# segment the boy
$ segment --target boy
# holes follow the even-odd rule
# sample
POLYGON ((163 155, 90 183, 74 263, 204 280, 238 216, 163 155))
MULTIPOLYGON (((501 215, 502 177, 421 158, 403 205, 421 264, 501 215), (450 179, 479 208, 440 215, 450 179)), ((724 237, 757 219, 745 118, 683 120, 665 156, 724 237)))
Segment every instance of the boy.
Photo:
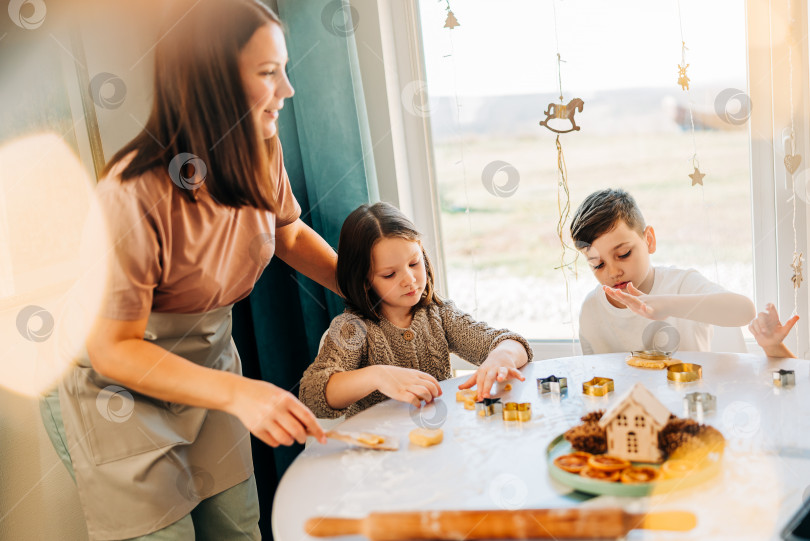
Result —
POLYGON ((671 267, 651 267, 650 256, 657 249, 654 228, 646 225, 635 200, 624 190, 607 189, 590 194, 576 211, 570 229, 575 245, 583 254, 600 284, 583 301, 580 317, 580 340, 583 354, 603 353, 650 349, 654 347, 653 336, 644 336, 646 328, 655 331, 649 320, 664 320, 678 332, 668 338, 669 345, 681 350, 706 351, 710 349, 712 325, 732 327, 746 325, 755 317, 754 304, 744 296, 727 291, 692 269, 684 270, 671 267))

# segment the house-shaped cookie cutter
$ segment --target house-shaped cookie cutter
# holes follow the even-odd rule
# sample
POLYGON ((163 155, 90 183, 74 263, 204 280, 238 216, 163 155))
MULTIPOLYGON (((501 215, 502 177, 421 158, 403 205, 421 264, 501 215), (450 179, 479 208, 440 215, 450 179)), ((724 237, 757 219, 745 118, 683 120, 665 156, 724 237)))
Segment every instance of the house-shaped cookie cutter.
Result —
POLYGON ((503 411, 502 413, 504 421, 515 421, 526 422, 530 421, 532 416, 530 403, 523 403, 507 402, 503 407, 503 411))
POLYGON ((595 377, 586 382, 583 382, 583 393, 587 395, 600 397, 614 391, 614 383, 613 379, 604 377, 595 377))
POLYGON ((477 415, 484 417, 494 416, 495 412, 495 406, 500 403, 500 398, 484 398, 483 400, 475 403, 475 407, 477 415))
POLYGON ((711 413, 716 412, 717 406, 717 400, 715 396, 709 393, 703 392, 692 392, 684 396, 684 408, 686 416, 692 418, 700 418, 711 413))
POLYGON ((773 384, 778 387, 791 387, 795 386, 795 372, 792 370, 781 369, 777 371, 773 371, 772 375, 773 377, 773 384))
POLYGON ((538 391, 542 394, 550 393, 557 394, 567 393, 567 377, 556 377, 554 374, 545 378, 537 378, 537 385, 538 391))
POLYGON ((684 383, 697 381, 702 378, 702 366, 698 364, 688 363, 679 363, 667 367, 667 379, 671 381, 684 383))

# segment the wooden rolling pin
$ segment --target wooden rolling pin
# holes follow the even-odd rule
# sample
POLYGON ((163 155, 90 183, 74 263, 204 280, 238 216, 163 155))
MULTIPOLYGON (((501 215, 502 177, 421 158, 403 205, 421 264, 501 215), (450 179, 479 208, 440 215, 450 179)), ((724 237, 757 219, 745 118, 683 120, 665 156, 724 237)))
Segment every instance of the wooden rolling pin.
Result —
POLYGON ((322 517, 310 518, 305 525, 305 530, 310 536, 325 537, 360 534, 373 541, 438 540, 508 539, 614 539, 625 536, 630 530, 639 528, 661 530, 688 531, 696 526, 696 517, 692 512, 672 511, 637 514, 628 513, 619 508, 586 509, 574 508, 570 509, 558 509, 467 511, 438 511, 374 513, 363 519, 353 519, 322 517))

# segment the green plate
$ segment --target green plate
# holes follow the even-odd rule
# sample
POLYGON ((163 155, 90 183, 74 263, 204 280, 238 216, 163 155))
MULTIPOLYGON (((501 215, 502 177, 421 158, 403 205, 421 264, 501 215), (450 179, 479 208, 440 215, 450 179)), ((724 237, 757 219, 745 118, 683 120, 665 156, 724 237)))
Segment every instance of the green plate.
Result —
MULTIPOLYGON (((653 494, 660 494, 682 489, 700 484, 714 477, 721 471, 721 455, 710 455, 705 464, 701 469, 683 478, 659 481, 650 483, 639 483, 629 484, 618 482, 609 482, 592 479, 562 470, 556 466, 553 462, 556 457, 574 452, 570 443, 564 439, 564 435, 559 435, 549 445, 547 449, 547 465, 550 476, 557 481, 578 491, 596 495, 609 495, 627 497, 641 497, 653 494)), ((659 464, 634 463, 632 465, 658 467, 659 464)))

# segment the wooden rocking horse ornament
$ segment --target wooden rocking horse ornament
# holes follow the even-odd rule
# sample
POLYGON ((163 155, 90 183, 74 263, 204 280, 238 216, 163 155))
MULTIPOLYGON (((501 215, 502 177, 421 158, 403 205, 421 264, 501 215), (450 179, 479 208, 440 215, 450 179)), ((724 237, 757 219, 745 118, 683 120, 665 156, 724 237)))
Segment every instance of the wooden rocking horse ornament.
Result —
POLYGON ((551 131, 557 133, 568 133, 574 131, 579 131, 580 127, 576 124, 574 116, 577 111, 582 112, 584 104, 583 100, 579 98, 574 98, 568 104, 556 103, 550 103, 547 109, 544 113, 547 117, 538 123, 551 131), (571 123, 571 129, 565 130, 559 130, 549 125, 549 121, 553 119, 568 119, 571 123))

